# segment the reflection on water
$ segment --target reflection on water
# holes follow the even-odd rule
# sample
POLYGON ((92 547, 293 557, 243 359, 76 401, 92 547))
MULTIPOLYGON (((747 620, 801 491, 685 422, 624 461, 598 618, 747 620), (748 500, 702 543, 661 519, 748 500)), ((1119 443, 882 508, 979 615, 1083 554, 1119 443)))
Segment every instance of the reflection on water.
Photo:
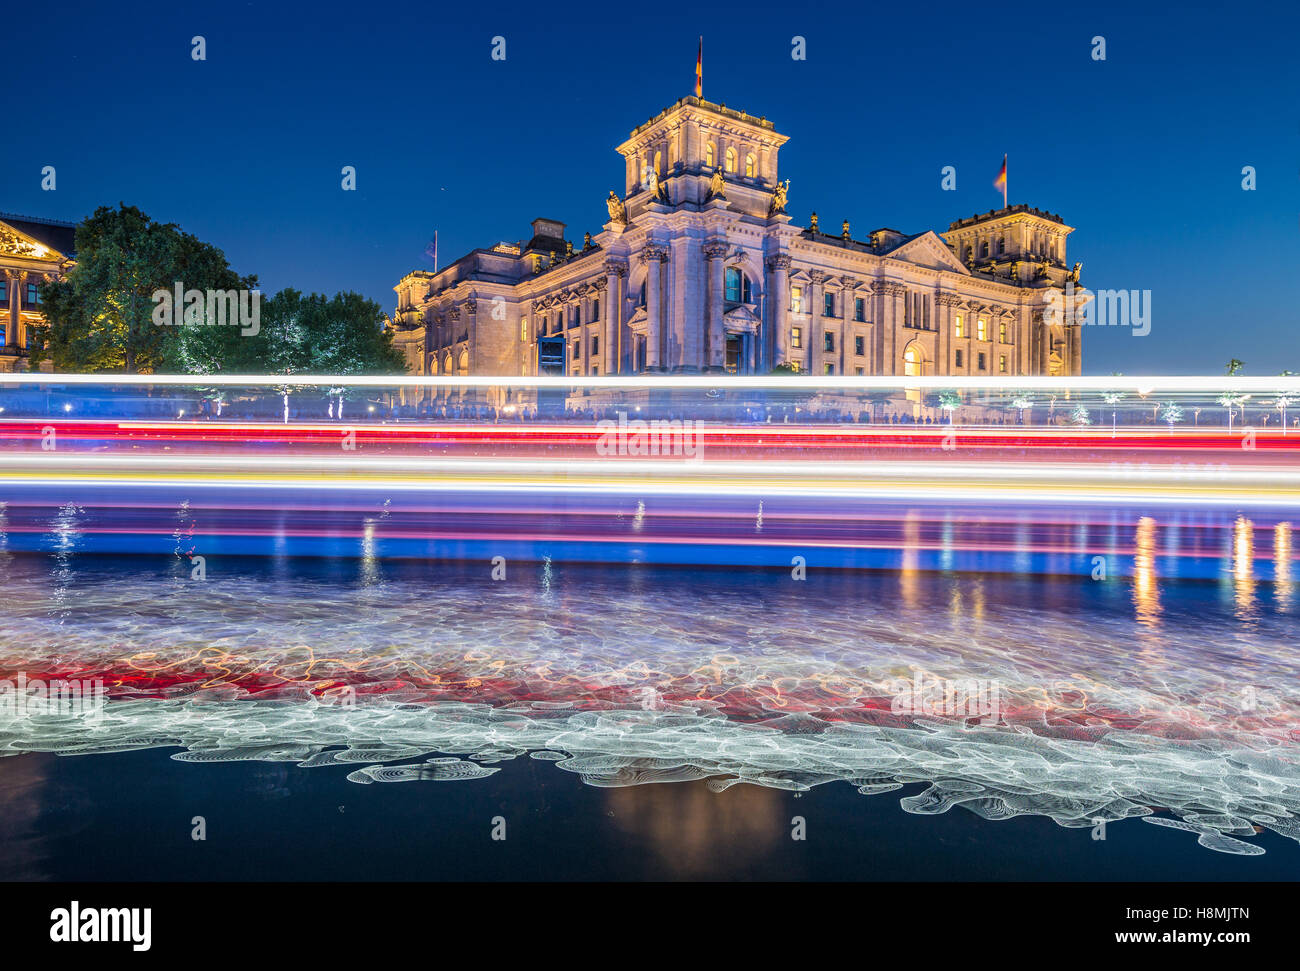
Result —
POLYGON ((1156 522, 1149 517, 1142 517, 1138 522, 1136 530, 1136 545, 1134 575, 1132 582, 1132 595, 1138 622, 1149 629, 1157 626, 1160 612, 1160 605, 1156 565, 1156 522))
POLYGON ((1253 523, 1242 515, 1234 521, 1233 532, 1233 558, 1232 569, 1235 605, 1237 617, 1244 621, 1253 619, 1255 598, 1253 523))
POLYGON ((1278 611, 1285 612, 1290 610, 1294 594, 1294 585, 1292 577, 1292 524, 1288 522, 1277 523, 1274 529, 1274 559, 1275 599, 1278 611))
POLYGON ((719 800, 708 787, 689 787, 683 792, 670 792, 663 786, 645 785, 635 790, 620 788, 611 789, 607 796, 607 804, 614 825, 644 841, 675 878, 696 879, 706 876, 716 867, 716 845, 722 840, 747 846, 752 854, 762 854, 784 832, 780 801, 775 790, 765 787, 745 786, 736 791, 733 798, 719 800))
MULTIPOLYGON (((358 784, 489 780, 515 758, 542 759, 596 787, 637 791, 612 796, 617 817, 656 840, 654 783, 694 780, 760 792, 745 803, 759 816, 769 811, 762 792, 848 782, 864 795, 888 794, 914 782, 929 788, 899 801, 905 811, 925 816, 958 806, 991 821, 1036 814, 1073 829, 1167 811, 1211 850, 1247 855, 1263 851, 1248 841, 1261 826, 1300 841, 1296 623, 1249 568, 1251 623, 1233 608, 1218 611, 1204 584, 1162 583, 1155 571, 1155 523, 1138 525, 1140 568, 1128 593, 1112 583, 911 573, 901 591, 898 574, 817 572, 795 583, 788 571, 585 569, 559 563, 513 564, 499 583, 488 565, 396 565, 378 558, 310 562, 221 559, 200 583, 146 558, 95 560, 70 553, 0 560, 0 676, 103 678, 113 699, 93 716, 21 717, 0 707, 0 757, 32 752, 86 755, 176 747, 181 762, 257 761, 339 772, 358 784), (972 687, 997 704, 977 718, 948 702, 972 687)), ((720 810, 702 802, 691 814, 702 834, 720 810)))

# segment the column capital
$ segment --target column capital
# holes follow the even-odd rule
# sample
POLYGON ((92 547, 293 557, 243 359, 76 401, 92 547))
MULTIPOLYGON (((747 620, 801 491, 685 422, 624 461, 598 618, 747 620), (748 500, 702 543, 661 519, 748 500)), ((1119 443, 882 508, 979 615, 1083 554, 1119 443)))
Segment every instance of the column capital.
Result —
POLYGON ((641 250, 640 257, 641 262, 647 264, 651 262, 667 262, 669 257, 668 247, 656 244, 648 244, 641 250))
POLYGON ((789 254, 781 253, 769 257, 766 264, 769 271, 775 272, 779 270, 784 270, 788 271, 792 264, 792 258, 789 254))
POLYGON ((704 244, 703 251, 706 257, 712 259, 725 258, 729 250, 727 242, 722 240, 708 241, 704 244))
POLYGON ((609 258, 604 261, 604 269, 607 276, 612 275, 622 277, 626 275, 628 271, 628 266, 625 260, 609 258))

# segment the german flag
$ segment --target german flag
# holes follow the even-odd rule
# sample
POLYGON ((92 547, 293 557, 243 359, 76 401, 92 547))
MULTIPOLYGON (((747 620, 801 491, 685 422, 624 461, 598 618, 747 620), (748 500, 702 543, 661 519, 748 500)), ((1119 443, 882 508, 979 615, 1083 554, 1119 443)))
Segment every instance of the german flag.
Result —
POLYGON ((697 57, 695 88, 695 94, 697 98, 702 98, 702 35, 699 39, 699 47, 697 57))
POLYGON ((1004 153, 1004 159, 1000 171, 993 184, 995 188, 1002 192, 1004 201, 1004 208, 1006 207, 1007 189, 1007 157, 1004 153))

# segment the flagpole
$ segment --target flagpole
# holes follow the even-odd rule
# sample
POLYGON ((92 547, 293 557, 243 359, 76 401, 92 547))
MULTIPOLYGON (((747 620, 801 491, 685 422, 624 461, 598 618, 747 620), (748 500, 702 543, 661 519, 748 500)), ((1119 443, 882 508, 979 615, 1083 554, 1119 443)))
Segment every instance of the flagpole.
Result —
POLYGON ((1006 173, 1010 170, 1007 164, 1007 158, 1004 153, 1004 176, 1003 181, 1004 209, 1007 208, 1008 182, 1009 177, 1006 173))

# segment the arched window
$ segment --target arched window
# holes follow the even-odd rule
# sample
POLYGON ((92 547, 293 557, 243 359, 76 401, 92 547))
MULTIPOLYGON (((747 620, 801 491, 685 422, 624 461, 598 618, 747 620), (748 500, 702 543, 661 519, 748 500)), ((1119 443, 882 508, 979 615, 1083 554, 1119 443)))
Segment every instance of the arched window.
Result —
POLYGON ((429 366, 430 374, 434 376, 438 375, 439 372, 438 367, 438 362, 436 356, 430 355, 429 366))
POLYGON ((654 158, 654 172, 662 178, 663 173, 662 160, 662 155, 660 152, 656 152, 654 158))
POLYGON ((452 371, 452 359, 449 353, 444 358, 442 373, 445 375, 450 375, 452 371))
POLYGON ((705 153, 705 165, 711 168, 716 166, 716 152, 714 143, 710 141, 706 144, 705 153))
POLYGON ((725 168, 727 172, 735 173, 737 166, 737 154, 734 148, 728 147, 725 154, 725 168))
POLYGON ((728 267, 725 271, 724 280, 725 284, 724 291, 724 297, 726 301, 736 303, 748 303, 752 302, 750 281, 743 271, 737 267, 728 267))
POLYGON ((747 154, 745 161, 745 176, 752 178, 756 176, 756 161, 753 154, 747 154))
POLYGON ((919 344, 913 340, 906 348, 903 355, 905 376, 919 376, 923 375, 924 359, 923 352, 919 344))
POLYGON ((458 368, 458 374, 462 376, 467 376, 469 369, 469 356, 467 350, 462 350, 459 355, 458 368))

